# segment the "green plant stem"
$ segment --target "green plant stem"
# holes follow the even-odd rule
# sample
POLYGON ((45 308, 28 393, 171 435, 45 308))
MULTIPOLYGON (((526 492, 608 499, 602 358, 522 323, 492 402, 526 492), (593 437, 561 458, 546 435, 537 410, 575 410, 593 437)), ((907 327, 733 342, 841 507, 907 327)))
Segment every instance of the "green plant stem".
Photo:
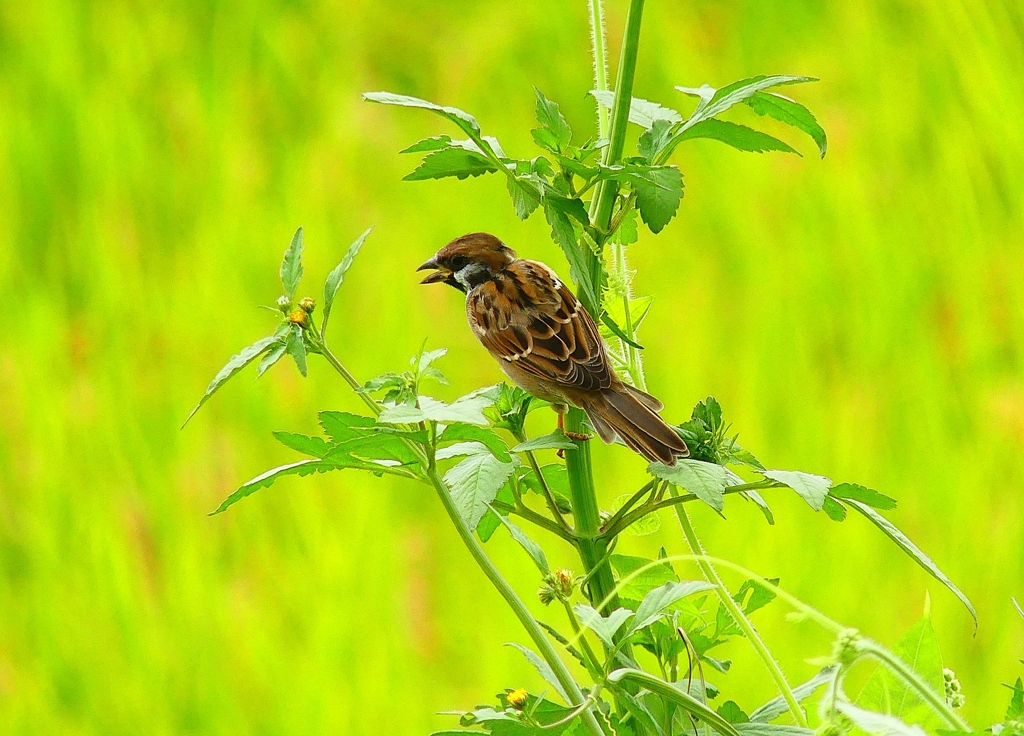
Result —
MULTIPOLYGON (((591 30, 592 34, 592 49, 595 79, 595 89, 601 91, 608 91, 607 56, 605 46, 605 30, 603 6, 603 0, 590 0, 589 5, 591 30)), ((609 134, 609 117, 607 109, 599 103, 596 106, 597 110, 598 138, 607 138, 609 134)))
POLYGON ((874 657, 905 680, 929 705, 945 718, 951 728, 961 732, 970 733, 972 729, 966 721, 958 715, 939 693, 935 692, 914 670, 893 653, 867 638, 860 638, 855 645, 859 652, 874 657))
MULTIPOLYGON (((410 447, 419 454, 425 468, 426 479, 435 490, 451 522, 476 563, 522 624, 541 655, 551 668, 568 697, 571 706, 578 707, 588 702, 575 680, 547 637, 522 600, 489 558, 480 543, 466 524, 455 505, 448 488, 435 466, 433 460, 419 444, 409 441, 410 447)), ((332 366, 343 378, 368 404, 375 415, 380 414, 380 407, 368 396, 358 391, 362 386, 320 339, 315 341, 316 346, 332 366)), ((606 736, 591 707, 583 711, 580 716, 592 736, 606 736)))
MULTIPOLYGON (((526 455, 529 463, 540 485, 548 507, 558 526, 568 533, 572 531, 559 510, 553 494, 547 481, 543 474, 539 464, 533 451, 526 451, 526 455)), ((521 443, 528 441, 525 433, 521 432, 515 435, 516 439, 521 443)))
MULTIPOLYGON (((806 717, 780 667, 765 644, 739 606, 732 598, 713 565, 704 557, 705 553, 683 506, 676 505, 675 510, 684 535, 693 555, 698 556, 697 563, 705 577, 716 586, 716 592, 721 602, 740 628, 771 676, 784 699, 796 724, 804 728, 809 727, 806 717)), ((669 493, 676 495, 674 487, 669 493)))
MULTIPOLYGON (((631 0, 625 27, 615 90, 615 96, 608 145, 604 152, 603 163, 608 166, 616 164, 621 158, 624 148, 639 46, 640 30, 645 0, 631 0)), ((591 210, 591 221, 605 238, 610 234, 608 230, 613 212, 618 187, 614 181, 606 180, 601 183, 596 191, 591 210)))
POLYGON ((563 598, 561 601, 564 607, 574 633, 575 640, 579 642, 582 648, 588 671, 595 682, 599 682, 602 676, 600 662, 585 636, 582 630, 577 617, 571 606, 568 599, 563 598))
MULTIPOLYGON (((622 517, 629 513, 633 506, 645 495, 655 490, 655 487, 659 481, 656 477, 651 480, 632 495, 614 515, 603 525, 603 529, 607 530, 615 526, 622 517)), ((609 538, 615 535, 607 535, 609 538)))

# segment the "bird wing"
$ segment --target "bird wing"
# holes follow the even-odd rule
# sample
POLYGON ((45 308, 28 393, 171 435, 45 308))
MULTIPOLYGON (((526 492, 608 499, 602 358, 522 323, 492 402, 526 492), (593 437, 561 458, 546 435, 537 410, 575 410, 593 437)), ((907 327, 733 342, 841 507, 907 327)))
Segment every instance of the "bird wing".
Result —
POLYGON ((586 391, 600 391, 612 386, 614 374, 594 321, 572 293, 546 265, 535 261, 517 260, 491 280, 471 292, 467 304, 467 313, 474 332, 486 348, 499 359, 516 363, 518 367, 542 379, 554 382, 563 387, 586 391))

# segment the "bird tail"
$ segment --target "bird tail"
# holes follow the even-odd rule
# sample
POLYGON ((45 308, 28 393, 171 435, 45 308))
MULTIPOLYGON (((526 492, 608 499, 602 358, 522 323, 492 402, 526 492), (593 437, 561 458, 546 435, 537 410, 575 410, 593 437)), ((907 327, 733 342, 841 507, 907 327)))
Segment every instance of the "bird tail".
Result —
POLYGON ((663 407, 660 401, 644 392, 624 384, 622 388, 610 389, 588 398, 582 407, 586 412, 595 430, 606 443, 613 443, 617 437, 626 445, 651 462, 657 461, 669 465, 674 465, 677 457, 685 457, 689 455, 688 447, 681 437, 655 412, 663 407))

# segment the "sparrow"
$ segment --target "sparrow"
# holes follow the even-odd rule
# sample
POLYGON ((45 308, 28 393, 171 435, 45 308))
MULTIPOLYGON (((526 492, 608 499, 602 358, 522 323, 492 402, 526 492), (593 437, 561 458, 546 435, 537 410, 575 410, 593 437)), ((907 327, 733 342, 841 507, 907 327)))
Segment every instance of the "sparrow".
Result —
POLYGON ((606 444, 619 440, 650 461, 674 465, 677 457, 686 457, 690 453, 683 439, 657 413, 664 405, 654 397, 622 381, 615 373, 593 318, 551 268, 541 262, 517 258, 516 253, 495 236, 487 233, 471 233, 451 241, 416 270, 434 270, 422 280, 423 284, 446 283, 465 293, 467 317, 472 331, 512 381, 527 392, 550 403, 559 416, 559 427, 570 404, 585 411, 594 429, 606 444))

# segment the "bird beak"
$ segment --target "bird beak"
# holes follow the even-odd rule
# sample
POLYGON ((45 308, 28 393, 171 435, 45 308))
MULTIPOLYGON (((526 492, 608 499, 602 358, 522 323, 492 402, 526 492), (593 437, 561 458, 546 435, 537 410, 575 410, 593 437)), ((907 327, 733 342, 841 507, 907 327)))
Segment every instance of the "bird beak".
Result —
POLYGON ((423 284, 431 284, 446 281, 452 274, 445 269, 442 269, 437 262, 436 257, 430 259, 417 268, 417 271, 432 269, 439 269, 434 272, 427 275, 420 283, 423 284))

